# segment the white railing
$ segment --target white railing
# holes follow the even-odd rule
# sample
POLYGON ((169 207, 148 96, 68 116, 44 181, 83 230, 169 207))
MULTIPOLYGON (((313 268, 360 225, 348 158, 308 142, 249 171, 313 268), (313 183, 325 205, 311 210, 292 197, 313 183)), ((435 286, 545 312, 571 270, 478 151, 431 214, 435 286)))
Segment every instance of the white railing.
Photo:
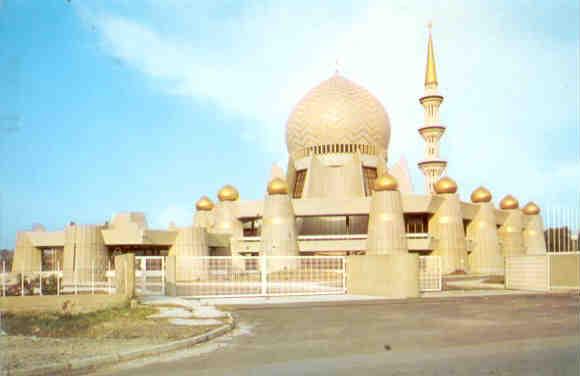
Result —
POLYGON ((141 295, 165 295, 165 256, 135 256, 136 272, 136 294, 141 295))
POLYGON ((421 292, 434 291, 442 291, 442 261, 440 256, 419 256, 419 287, 421 292))
POLYGON ((580 210, 576 208, 567 207, 569 208, 546 208, 542 213, 544 222, 546 246, 549 253, 567 253, 580 252, 580 244, 579 240, 580 230, 580 210))
POLYGON ((53 295, 78 294, 113 294, 115 290, 114 272, 112 273, 106 268, 93 265, 87 268, 77 268, 73 270, 66 269, 62 270, 47 271, 37 270, 8 272, 5 263, 2 263, 2 274, 0 272, 1 296, 53 295))
POLYGON ((177 257, 176 264, 176 285, 177 295, 184 296, 207 297, 264 296, 287 295, 342 294, 346 293, 346 257, 337 256, 210 256, 208 257, 177 257))

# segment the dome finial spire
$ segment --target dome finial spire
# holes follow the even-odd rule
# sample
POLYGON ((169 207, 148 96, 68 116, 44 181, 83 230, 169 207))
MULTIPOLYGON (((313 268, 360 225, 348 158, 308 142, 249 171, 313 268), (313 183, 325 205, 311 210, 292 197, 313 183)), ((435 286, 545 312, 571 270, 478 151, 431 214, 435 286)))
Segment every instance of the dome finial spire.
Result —
POLYGON ((435 59, 434 52, 432 36, 432 21, 429 21, 428 24, 429 35, 428 44, 428 52, 425 77, 425 89, 436 89, 438 84, 437 79, 435 59))

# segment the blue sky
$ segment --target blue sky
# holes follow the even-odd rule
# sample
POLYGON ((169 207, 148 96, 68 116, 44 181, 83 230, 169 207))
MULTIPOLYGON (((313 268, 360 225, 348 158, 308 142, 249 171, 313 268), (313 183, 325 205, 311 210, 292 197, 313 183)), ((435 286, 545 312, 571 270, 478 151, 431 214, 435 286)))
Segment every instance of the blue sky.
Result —
POLYGON ((523 202, 534 200, 542 206, 577 206, 580 181, 578 55, 579 7, 577 1, 445 1, 428 3, 423 1, 294 1, 274 2, 146 0, 93 1, 87 0, 3 0, 0 6, 0 125, 1 169, 0 246, 13 248, 15 232, 37 223, 56 231, 72 220, 78 223, 102 223, 119 211, 145 211, 151 227, 166 228, 171 220, 182 226, 190 222, 195 200, 204 193, 212 197, 222 184, 230 183, 239 188, 243 200, 263 197, 272 163, 286 164, 285 122, 294 104, 312 87, 332 74, 337 57, 344 75, 366 87, 382 101, 391 118, 390 164, 404 155, 409 162, 416 191, 422 189, 421 175, 415 166, 423 154, 423 144, 417 132, 423 117, 417 98, 422 94, 427 36, 425 24, 432 19, 440 88, 446 98, 441 110, 442 121, 448 128, 442 144, 442 156, 449 160, 448 174, 458 181, 463 200, 481 183, 492 189, 496 200, 510 192, 523 202))

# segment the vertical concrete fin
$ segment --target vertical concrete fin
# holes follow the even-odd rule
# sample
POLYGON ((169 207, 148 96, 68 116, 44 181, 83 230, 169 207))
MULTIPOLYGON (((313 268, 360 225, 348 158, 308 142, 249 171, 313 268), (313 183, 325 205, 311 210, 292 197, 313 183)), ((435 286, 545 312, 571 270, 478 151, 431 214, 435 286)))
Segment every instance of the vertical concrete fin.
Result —
POLYGON ((502 211, 508 214, 503 224, 500 228, 498 232, 500 240, 501 251, 503 256, 521 255, 525 254, 523 234, 523 214, 520 209, 516 208, 517 209, 506 209, 502 211))
POLYGON ((394 190, 392 191, 373 191, 370 207, 367 246, 367 254, 372 255, 384 255, 389 254, 408 253, 408 248, 404 220, 401 195, 399 191, 394 190))
POLYGON ((483 202, 478 204, 478 210, 467 229, 467 234, 473 243, 473 248, 469 258, 470 271, 476 273, 500 275, 504 275, 504 261, 500 249, 496 223, 495 210, 492 202, 483 202))
POLYGON ((547 251, 544 233, 544 229, 543 220, 540 214, 536 214, 534 215, 525 215, 524 219, 525 225, 523 233, 523 240, 526 254, 533 255, 537 255, 546 254, 547 251))
POLYGON ((436 239, 436 246, 433 253, 442 257, 443 267, 443 272, 448 274, 457 271, 467 271, 468 266, 467 251, 463 221, 459 198, 456 193, 442 193, 437 196, 444 198, 444 202, 440 206, 430 222, 433 228, 432 233, 436 239))

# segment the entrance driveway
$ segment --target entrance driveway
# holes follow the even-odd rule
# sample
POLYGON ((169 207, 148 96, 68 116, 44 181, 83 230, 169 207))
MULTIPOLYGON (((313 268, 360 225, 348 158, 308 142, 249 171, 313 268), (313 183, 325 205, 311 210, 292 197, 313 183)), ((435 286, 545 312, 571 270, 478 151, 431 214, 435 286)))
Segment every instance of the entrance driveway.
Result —
POLYGON ((579 297, 571 295, 505 295, 500 296, 442 299, 426 299, 403 302, 345 302, 296 307, 272 305, 234 311, 240 325, 236 334, 205 345, 181 357, 172 357, 123 369, 107 370, 105 374, 126 375, 306 375, 515 375, 578 375, 580 371, 579 297))

